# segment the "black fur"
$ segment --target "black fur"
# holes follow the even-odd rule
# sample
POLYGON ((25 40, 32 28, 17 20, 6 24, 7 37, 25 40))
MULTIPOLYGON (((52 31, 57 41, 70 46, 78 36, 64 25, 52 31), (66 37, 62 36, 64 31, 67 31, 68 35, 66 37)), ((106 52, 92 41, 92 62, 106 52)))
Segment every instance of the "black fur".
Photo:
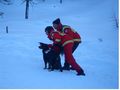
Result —
POLYGON ((48 45, 43 43, 40 43, 40 44, 39 48, 42 49, 43 57, 44 62, 45 66, 44 69, 50 69, 48 70, 53 71, 55 69, 60 70, 62 73, 62 69, 61 62, 60 55, 58 54, 53 50, 48 48, 48 45))

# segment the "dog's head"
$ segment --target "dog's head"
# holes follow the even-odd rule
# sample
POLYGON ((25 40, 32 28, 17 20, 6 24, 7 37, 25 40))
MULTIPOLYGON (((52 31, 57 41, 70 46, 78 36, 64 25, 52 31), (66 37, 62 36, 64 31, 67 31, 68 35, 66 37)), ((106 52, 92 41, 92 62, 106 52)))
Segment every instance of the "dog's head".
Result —
POLYGON ((40 46, 37 46, 40 48, 38 49, 47 50, 49 49, 48 45, 40 42, 40 46))

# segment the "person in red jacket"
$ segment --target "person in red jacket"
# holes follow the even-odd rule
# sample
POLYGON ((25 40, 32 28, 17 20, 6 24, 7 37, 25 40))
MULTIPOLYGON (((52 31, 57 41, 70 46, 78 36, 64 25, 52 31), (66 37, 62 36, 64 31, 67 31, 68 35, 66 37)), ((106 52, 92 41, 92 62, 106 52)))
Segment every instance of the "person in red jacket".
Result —
POLYGON ((78 76, 79 75, 85 75, 84 71, 83 70, 76 62, 72 54, 72 50, 73 48, 74 42, 72 38, 66 34, 56 31, 55 32, 52 26, 47 26, 45 29, 46 34, 47 34, 49 39, 53 41, 53 45, 55 46, 56 45, 60 46, 59 45, 63 47, 65 56, 65 60, 67 60, 68 64, 70 64, 72 67, 73 68, 76 70, 78 76))
MULTIPOLYGON (((72 52, 73 53, 81 42, 81 38, 79 34, 73 29, 69 26, 67 25, 62 25, 62 24, 59 18, 57 18, 57 19, 53 21, 53 26, 56 30, 66 34, 70 36, 72 38, 73 38, 74 43, 73 47, 72 52)), ((64 70, 69 70, 70 69, 70 65, 66 62, 68 61, 66 60, 63 67, 64 70)))

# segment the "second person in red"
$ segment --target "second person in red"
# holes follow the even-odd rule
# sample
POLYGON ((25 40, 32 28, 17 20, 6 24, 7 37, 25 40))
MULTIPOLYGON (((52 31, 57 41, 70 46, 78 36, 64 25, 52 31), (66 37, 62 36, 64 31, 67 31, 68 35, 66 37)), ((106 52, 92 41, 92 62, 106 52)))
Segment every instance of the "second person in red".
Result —
MULTIPOLYGON (((80 34, 79 34, 73 29, 69 26, 67 25, 63 25, 58 17, 57 19, 53 21, 53 27, 58 31, 64 33, 68 35, 73 39, 74 43, 72 50, 72 54, 73 53, 81 42, 81 39, 80 34)), ((63 67, 64 70, 70 70, 70 66, 67 61, 66 59, 63 67)))

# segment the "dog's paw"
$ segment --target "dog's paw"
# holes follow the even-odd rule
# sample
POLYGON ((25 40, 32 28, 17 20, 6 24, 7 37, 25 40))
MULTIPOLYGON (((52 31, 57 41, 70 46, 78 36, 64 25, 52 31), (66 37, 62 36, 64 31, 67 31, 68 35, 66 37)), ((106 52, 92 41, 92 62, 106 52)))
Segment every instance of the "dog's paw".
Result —
POLYGON ((45 66, 43 69, 47 69, 45 66))
POLYGON ((60 69, 60 72, 63 72, 62 66, 60 69))
POLYGON ((54 69, 48 69, 49 72, 54 71, 54 69))
POLYGON ((60 68, 60 72, 63 72, 62 68, 61 70, 60 68))

